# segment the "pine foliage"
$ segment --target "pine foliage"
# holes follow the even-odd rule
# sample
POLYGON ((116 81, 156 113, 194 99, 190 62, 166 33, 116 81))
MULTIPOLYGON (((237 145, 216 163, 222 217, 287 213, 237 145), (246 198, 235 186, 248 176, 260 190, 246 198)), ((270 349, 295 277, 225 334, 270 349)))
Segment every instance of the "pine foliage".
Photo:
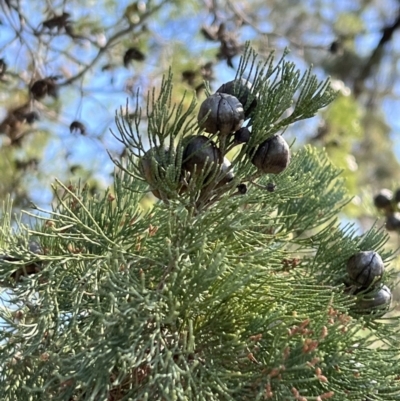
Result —
MULTIPOLYGON (((117 163, 114 191, 94 196, 86 185, 67 186, 57 181, 54 188, 59 200, 52 211, 35 210, 33 227, 10 224, 10 209, 5 205, 0 236, 3 255, 0 274, 3 286, 1 316, 0 393, 3 401, 28 400, 76 401, 159 400, 386 400, 400 399, 397 320, 383 316, 381 309, 362 314, 354 308, 357 296, 347 293, 346 263, 350 256, 361 250, 377 250, 387 264, 391 255, 382 249, 387 237, 374 228, 360 237, 352 227, 340 225, 336 215, 348 200, 339 173, 323 151, 308 146, 294 153, 288 168, 278 176, 260 175, 250 161, 253 148, 294 122, 311 117, 335 98, 328 81, 320 83, 310 70, 303 74, 283 57, 276 64, 272 55, 264 62, 259 62, 256 54, 247 46, 236 77, 253 80, 258 105, 251 118, 252 134, 250 141, 240 147, 231 161, 235 180, 219 189, 213 182, 219 173, 206 170, 200 178, 189 182, 182 174, 183 145, 189 136, 201 133, 194 115, 196 103, 172 105, 171 75, 166 76, 159 92, 153 91, 145 111, 147 124, 142 123, 143 111, 138 103, 133 114, 124 109, 117 115, 118 137, 128 148, 128 158, 117 163), (160 199, 151 210, 143 210, 141 203, 149 190, 158 191, 160 199), (144 179, 141 160, 150 147, 151 186, 144 179), (43 252, 33 252, 28 242, 36 240, 43 252), (23 274, 36 265, 36 274, 23 274), (236 187, 246 183, 247 193, 236 187)), ((222 149, 234 149, 232 141, 212 136, 222 149)), ((390 284, 390 275, 386 273, 382 281, 390 284)))

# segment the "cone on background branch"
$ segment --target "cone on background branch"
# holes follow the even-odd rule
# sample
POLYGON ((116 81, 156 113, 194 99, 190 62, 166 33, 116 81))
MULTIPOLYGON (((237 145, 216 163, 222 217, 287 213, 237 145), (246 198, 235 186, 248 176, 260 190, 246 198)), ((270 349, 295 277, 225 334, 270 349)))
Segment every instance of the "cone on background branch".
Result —
MULTIPOLYGON (((120 139, 128 151, 123 163, 118 160, 113 192, 93 197, 86 186, 69 187, 57 181, 54 188, 58 201, 51 212, 37 208, 33 228, 12 229, 8 212, 4 213, 0 233, 0 247, 17 258, 25 256, 13 237, 25 234, 34 236, 46 252, 39 257, 43 267, 38 273, 18 282, 12 295, 0 310, 4 330, 0 331, 0 390, 3 401, 30 400, 70 401, 75 400, 187 400, 232 401, 312 399, 362 400, 373 395, 376 400, 396 400, 400 391, 398 357, 397 325, 383 316, 390 304, 390 271, 372 268, 371 261, 350 259, 361 252, 378 255, 385 264, 392 253, 384 250, 385 235, 374 228, 361 236, 340 224, 336 217, 348 199, 339 173, 324 152, 310 146, 292 152, 281 171, 272 172, 264 166, 272 146, 254 160, 254 155, 268 141, 280 141, 287 125, 312 115, 335 98, 328 82, 321 83, 308 71, 303 75, 283 57, 275 66, 272 55, 264 62, 247 46, 236 79, 248 78, 257 88, 258 100, 252 115, 251 136, 238 145, 234 127, 231 132, 206 133, 197 118, 195 99, 186 107, 172 104, 172 80, 170 74, 163 80, 159 94, 151 91, 143 127, 139 103, 131 119, 122 112, 117 121, 120 139), (142 207, 147 191, 159 191, 161 199, 146 211, 142 207), (343 286, 352 275, 354 289, 372 284, 350 295, 343 286), (282 120, 281 108, 287 104, 292 114, 282 120), (376 347, 376 341, 385 341, 385 347, 376 347), (269 102, 271 93, 280 105, 269 102), (229 182, 218 187, 224 176, 229 182)), ((10 267, 0 263, 0 279, 9 278, 10 267)))
POLYGON ((385 227, 388 231, 392 231, 400 233, 400 189, 396 189, 394 193, 391 190, 384 188, 375 195, 373 199, 374 206, 381 212, 385 215, 385 227))

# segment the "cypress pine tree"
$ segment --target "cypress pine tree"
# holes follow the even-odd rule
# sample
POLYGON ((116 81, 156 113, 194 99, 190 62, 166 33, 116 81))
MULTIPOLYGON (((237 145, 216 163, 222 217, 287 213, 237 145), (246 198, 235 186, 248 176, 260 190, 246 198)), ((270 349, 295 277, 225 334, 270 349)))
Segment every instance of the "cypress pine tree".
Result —
POLYGON ((264 62, 247 46, 235 79, 205 100, 196 119, 197 102, 172 104, 171 75, 164 79, 159 90, 151 93, 144 113, 137 103, 134 114, 124 109, 117 115, 118 139, 127 146, 128 158, 117 164, 114 190, 93 198, 87 186, 55 184, 58 203, 51 212, 39 209, 32 215, 36 223, 30 227, 10 223, 10 206, 5 207, 1 228, 3 304, 1 310, 0 394, 3 401, 28 400, 113 400, 391 400, 400 399, 397 329, 399 320, 385 316, 389 308, 393 283, 384 268, 392 254, 384 249, 385 234, 374 228, 362 235, 338 222, 337 214, 348 200, 340 176, 323 151, 308 146, 292 152, 281 134, 288 125, 312 116, 335 98, 328 81, 321 82, 309 71, 303 74, 284 56, 276 63, 272 55, 264 62), (149 189, 159 199, 151 210, 143 210, 140 204, 149 189))

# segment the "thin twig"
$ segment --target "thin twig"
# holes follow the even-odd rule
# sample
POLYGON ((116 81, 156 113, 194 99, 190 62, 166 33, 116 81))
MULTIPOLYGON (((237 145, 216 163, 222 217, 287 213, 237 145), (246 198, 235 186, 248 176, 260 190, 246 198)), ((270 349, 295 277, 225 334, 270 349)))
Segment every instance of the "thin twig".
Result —
POLYGON ((138 23, 134 24, 130 24, 127 28, 117 32, 112 36, 104 46, 100 48, 97 54, 90 63, 83 68, 79 73, 70 78, 64 82, 60 83, 60 86, 68 85, 74 82, 82 77, 88 70, 92 68, 106 51, 120 38, 127 34, 140 25, 153 14, 160 9, 163 5, 167 3, 167 0, 164 0, 158 5, 143 15, 138 23))

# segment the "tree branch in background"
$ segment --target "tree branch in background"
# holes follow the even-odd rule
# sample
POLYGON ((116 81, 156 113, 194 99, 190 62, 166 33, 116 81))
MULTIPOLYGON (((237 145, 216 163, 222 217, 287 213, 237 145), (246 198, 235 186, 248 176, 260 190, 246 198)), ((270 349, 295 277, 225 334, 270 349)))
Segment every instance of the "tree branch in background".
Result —
POLYGON ((378 44, 367 61, 362 70, 360 74, 354 83, 353 93, 356 98, 362 93, 364 85, 365 80, 371 76, 375 67, 378 66, 382 58, 384 46, 390 41, 392 40, 394 32, 400 27, 400 9, 396 18, 394 22, 390 25, 385 26, 382 30, 382 36, 378 44))
POLYGON ((156 12, 161 9, 163 5, 168 2, 165 0, 141 16, 139 23, 130 23, 128 27, 122 30, 117 32, 113 35, 112 35, 104 46, 100 48, 97 54, 89 64, 84 67, 81 71, 64 82, 60 84, 64 86, 72 83, 81 78, 86 72, 92 68, 101 57, 116 41, 130 32, 138 26, 142 25, 146 19, 147 19, 156 12))

